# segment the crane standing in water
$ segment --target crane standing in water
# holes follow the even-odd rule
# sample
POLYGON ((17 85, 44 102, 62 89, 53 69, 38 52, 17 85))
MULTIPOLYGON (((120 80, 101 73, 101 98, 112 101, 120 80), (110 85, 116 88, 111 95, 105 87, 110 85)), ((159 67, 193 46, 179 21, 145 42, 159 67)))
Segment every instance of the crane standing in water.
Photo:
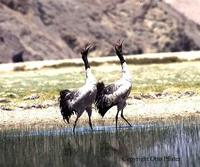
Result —
POLYGON ((92 45, 88 44, 87 44, 81 52, 83 62, 84 62, 86 74, 86 79, 85 83, 82 87, 75 91, 65 90, 60 91, 60 99, 59 97, 60 107, 61 113, 63 117, 63 120, 68 122, 69 124, 69 120, 71 116, 71 115, 75 113, 77 116, 77 117, 74 124, 73 131, 74 132, 75 132, 75 128, 78 120, 79 118, 85 110, 88 114, 90 127, 93 131, 91 119, 92 109, 92 104, 94 103, 97 91, 96 82, 96 80, 91 71, 90 66, 87 59, 89 50, 91 49, 92 45))

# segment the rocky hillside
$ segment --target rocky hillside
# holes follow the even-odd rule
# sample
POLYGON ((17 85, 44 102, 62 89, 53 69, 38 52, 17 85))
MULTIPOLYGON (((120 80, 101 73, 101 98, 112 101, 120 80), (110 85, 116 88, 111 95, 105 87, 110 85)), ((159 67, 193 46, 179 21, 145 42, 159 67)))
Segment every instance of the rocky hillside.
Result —
POLYGON ((95 42, 97 46, 92 53, 92 56, 105 56, 113 54, 112 43, 118 39, 125 39, 126 54, 131 54, 151 52, 158 52, 190 50, 196 50, 200 48, 200 26, 186 18, 166 3, 162 1, 150 0, 81 0, 78 1, 66 0, 0 0, 0 63, 16 61, 71 58, 75 57, 79 57, 80 50, 84 43, 90 41, 95 42))

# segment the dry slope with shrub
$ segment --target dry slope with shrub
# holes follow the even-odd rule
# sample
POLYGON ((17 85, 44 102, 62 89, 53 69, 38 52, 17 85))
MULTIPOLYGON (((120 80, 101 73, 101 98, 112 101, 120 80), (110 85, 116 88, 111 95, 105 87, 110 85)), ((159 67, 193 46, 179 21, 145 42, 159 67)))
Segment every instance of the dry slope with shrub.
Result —
POLYGON ((77 1, 61 0, 0 0, 0 63, 24 60, 32 60, 55 59, 72 58, 77 57, 81 47, 86 41, 94 41, 98 43, 97 49, 93 51, 93 56, 104 56, 113 54, 112 47, 112 42, 120 38, 125 39, 126 54, 153 52, 178 51, 185 50, 196 50, 200 48, 199 35, 200 30, 199 25, 189 20, 166 3, 162 1, 150 0, 81 0, 77 1))

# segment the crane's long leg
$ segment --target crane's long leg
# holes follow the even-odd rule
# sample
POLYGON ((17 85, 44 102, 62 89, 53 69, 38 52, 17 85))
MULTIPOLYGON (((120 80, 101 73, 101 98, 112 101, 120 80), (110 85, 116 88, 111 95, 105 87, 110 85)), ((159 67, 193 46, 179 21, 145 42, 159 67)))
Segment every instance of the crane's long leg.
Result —
POLYGON ((93 129, 91 119, 92 111, 92 107, 88 107, 87 109, 86 107, 86 112, 88 113, 89 121, 89 125, 92 131, 93 131, 93 129))
POLYGON ((75 133, 75 128, 78 120, 80 116, 77 115, 77 117, 74 124, 73 129, 73 133, 75 133))
POLYGON ((117 126, 118 116, 120 109, 117 109, 116 120, 116 129, 117 131, 117 126))
POLYGON ((123 108, 121 111, 121 116, 127 123, 131 128, 132 126, 124 116, 123 113, 123 108))
POLYGON ((76 120, 75 121, 73 129, 73 134, 75 132, 75 128, 78 120, 81 115, 82 115, 83 111, 79 112, 76 113, 78 113, 77 116, 76 120))

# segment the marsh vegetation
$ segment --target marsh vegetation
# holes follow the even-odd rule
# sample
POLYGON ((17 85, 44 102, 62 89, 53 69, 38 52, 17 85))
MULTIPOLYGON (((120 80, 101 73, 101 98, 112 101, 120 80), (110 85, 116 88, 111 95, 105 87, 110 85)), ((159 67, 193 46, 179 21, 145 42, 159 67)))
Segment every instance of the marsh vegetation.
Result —
POLYGON ((92 132, 85 128, 78 128, 75 135, 68 129, 41 130, 35 131, 28 129, 25 131, 2 131, 0 134, 0 166, 4 167, 15 166, 15 167, 28 166, 33 167, 42 166, 58 166, 62 167, 67 166, 136 166, 151 166, 149 167, 170 166, 174 167, 183 166, 181 167, 197 166, 200 162, 199 156, 200 148, 199 149, 200 127, 198 119, 184 119, 180 121, 172 121, 165 124, 136 125, 132 128, 128 128, 122 127, 117 133, 114 126, 104 127, 95 127, 93 134, 92 132))

